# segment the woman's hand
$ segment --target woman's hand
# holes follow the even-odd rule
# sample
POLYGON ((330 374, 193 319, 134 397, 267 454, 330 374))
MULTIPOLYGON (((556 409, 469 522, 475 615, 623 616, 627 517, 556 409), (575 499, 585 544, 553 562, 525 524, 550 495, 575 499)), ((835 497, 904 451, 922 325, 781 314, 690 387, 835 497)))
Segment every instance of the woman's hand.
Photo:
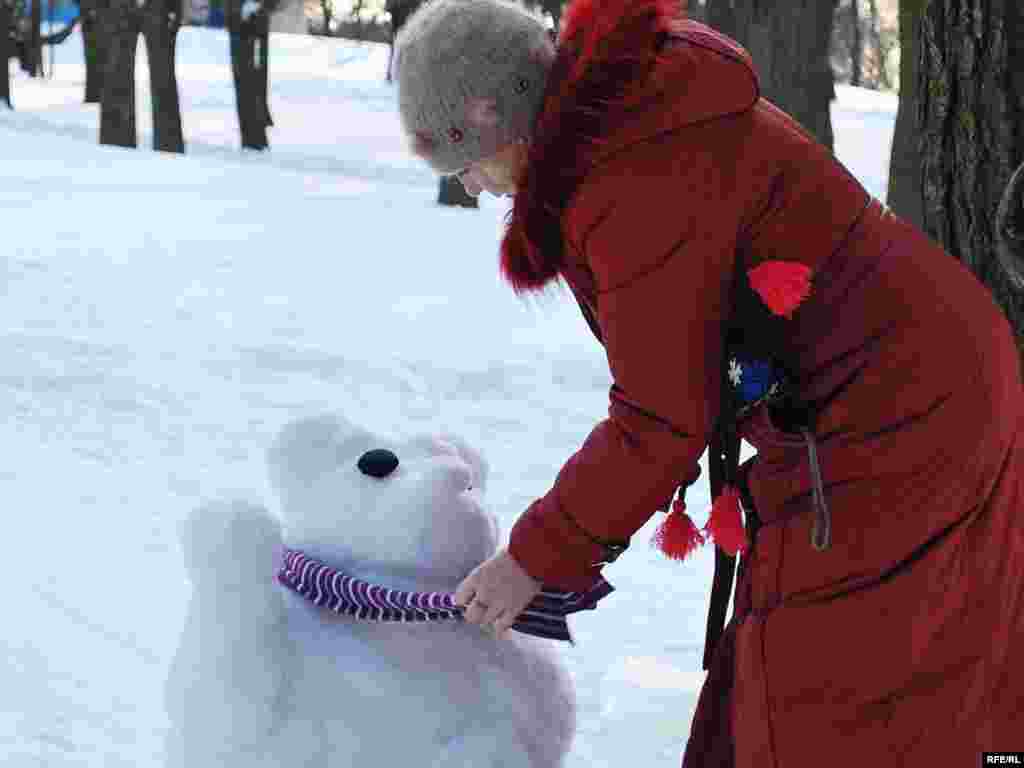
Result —
POLYGON ((512 557, 505 548, 475 568, 461 583, 455 593, 454 600, 457 605, 468 606, 463 614, 466 621, 486 628, 492 624, 496 637, 500 638, 537 594, 541 591, 541 583, 533 579, 512 557))

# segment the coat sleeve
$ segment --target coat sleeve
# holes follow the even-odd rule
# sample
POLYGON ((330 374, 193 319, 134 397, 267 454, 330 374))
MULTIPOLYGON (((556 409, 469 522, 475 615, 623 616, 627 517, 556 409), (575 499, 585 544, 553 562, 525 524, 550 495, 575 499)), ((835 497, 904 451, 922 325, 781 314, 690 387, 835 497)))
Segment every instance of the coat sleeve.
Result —
POLYGON ((652 196, 630 196, 634 202, 618 203, 587 233, 582 250, 597 285, 597 314, 613 379, 608 416, 594 428, 580 449, 563 466, 552 489, 528 508, 511 530, 509 552, 529 574, 547 584, 570 590, 584 590, 596 581, 605 550, 600 541, 626 542, 665 502, 679 484, 697 479, 697 463, 709 441, 719 406, 723 328, 739 227, 728 222, 728 215, 675 217, 651 205, 652 196))

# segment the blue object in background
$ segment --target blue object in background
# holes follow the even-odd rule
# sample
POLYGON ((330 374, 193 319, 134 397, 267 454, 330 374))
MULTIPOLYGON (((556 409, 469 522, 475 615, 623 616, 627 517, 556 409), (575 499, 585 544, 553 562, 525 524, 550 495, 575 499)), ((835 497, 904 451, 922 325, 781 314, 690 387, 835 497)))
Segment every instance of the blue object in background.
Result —
MULTIPOLYGON (((72 20, 79 15, 79 9, 78 4, 69 0, 57 0, 52 3, 45 0, 41 0, 41 17, 44 25, 52 20, 54 23, 62 26, 72 20), (51 4, 52 6, 52 17, 51 14, 51 4)), ((33 0, 25 0, 25 9, 27 14, 33 6, 33 0)))

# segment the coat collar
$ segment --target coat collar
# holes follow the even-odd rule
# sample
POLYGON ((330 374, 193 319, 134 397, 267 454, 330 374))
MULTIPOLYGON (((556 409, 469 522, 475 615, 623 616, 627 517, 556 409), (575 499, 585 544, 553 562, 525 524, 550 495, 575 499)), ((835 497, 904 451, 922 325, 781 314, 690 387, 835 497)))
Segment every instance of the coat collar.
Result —
POLYGON ((563 264, 562 215, 587 173, 630 146, 692 123, 749 109, 759 98, 759 84, 748 53, 735 42, 683 16, 675 0, 573 0, 565 13, 555 61, 547 81, 543 105, 535 125, 528 162, 519 184, 501 248, 501 271, 517 293, 541 288, 560 273, 563 264))

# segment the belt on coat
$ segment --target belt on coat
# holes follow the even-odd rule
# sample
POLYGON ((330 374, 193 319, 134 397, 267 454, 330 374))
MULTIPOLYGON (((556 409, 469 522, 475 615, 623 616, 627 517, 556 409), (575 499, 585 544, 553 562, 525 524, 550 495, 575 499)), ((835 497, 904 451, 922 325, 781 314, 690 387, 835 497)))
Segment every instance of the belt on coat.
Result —
MULTIPOLYGON (((733 423, 725 422, 716 431, 709 446, 709 461, 711 494, 714 499, 721 493, 726 482, 733 481, 739 491, 745 515, 745 526, 750 547, 743 555, 745 561, 750 558, 756 545, 757 532, 763 524, 757 513, 749 486, 749 472, 755 462, 751 461, 739 466, 739 450, 740 438, 733 423)), ((706 630, 703 670, 709 670, 718 644, 724 631, 726 613, 736 579, 736 557, 716 547, 715 565, 706 630)), ((805 445, 808 452, 815 519, 811 534, 811 546, 818 551, 824 551, 831 546, 832 519, 824 493, 822 475, 813 425, 804 422, 798 427, 800 437, 777 439, 770 442, 784 446, 805 445)), ((734 597, 733 602, 735 614, 736 602, 734 597)))

